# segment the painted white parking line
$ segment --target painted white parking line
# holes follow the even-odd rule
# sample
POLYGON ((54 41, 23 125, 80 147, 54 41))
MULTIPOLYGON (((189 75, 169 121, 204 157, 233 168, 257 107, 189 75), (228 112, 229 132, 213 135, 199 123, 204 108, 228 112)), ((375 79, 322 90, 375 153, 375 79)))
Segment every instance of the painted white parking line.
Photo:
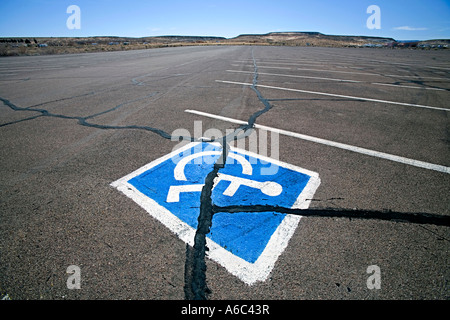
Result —
POLYGON ((405 78, 409 78, 426 79, 432 79, 437 80, 448 81, 448 78, 440 77, 433 77, 425 76, 407 75, 401 75, 389 74, 383 75, 387 77, 405 78))
POLYGON ((344 71, 332 70, 314 69, 298 68, 295 70, 304 71, 325 72, 341 73, 354 74, 364 75, 371 76, 393 77, 400 78, 408 78, 429 79, 434 79, 443 80, 447 81, 448 79, 440 77, 417 76, 403 75, 388 74, 386 75, 378 73, 370 73, 358 72, 344 71))
POLYGON ((450 69, 447 65, 445 66, 439 66, 421 65, 421 61, 411 61, 411 63, 400 62, 396 62, 389 60, 390 61, 382 60, 376 60, 372 58, 350 57, 346 55, 342 55, 334 53, 333 54, 333 60, 337 57, 345 58, 349 63, 354 63, 356 59, 360 61, 365 64, 378 64, 380 63, 384 65, 396 65, 411 66, 415 68, 417 68, 418 64, 421 68, 430 68, 435 69, 450 70, 450 69))
MULTIPOLYGON (((302 134, 257 124, 254 124, 255 128, 278 133, 284 135, 308 141, 354 152, 391 161, 421 168, 450 174, 450 167, 430 163, 399 156, 377 151, 342 143, 324 139, 302 134)), ((245 121, 217 115, 200 111, 187 109, 185 112, 215 119, 238 124, 247 124, 247 122, 245 121)))
POLYGON ((447 90, 439 88, 422 87, 414 86, 398 85, 394 84, 380 83, 370 83, 373 85, 381 85, 386 86, 397 87, 413 89, 423 89, 428 90, 443 91, 447 91, 447 90))
MULTIPOLYGON (((287 77, 302 78, 311 79, 324 80, 333 81, 344 82, 359 83, 362 81, 349 80, 332 78, 320 77, 305 76, 297 75, 290 75, 278 74, 268 73, 258 72, 259 75, 281 76, 287 77)), ((251 71, 231 70, 225 70, 228 72, 243 73, 247 73, 252 74, 255 73, 251 71)))
MULTIPOLYGON (((342 82, 359 83, 364 83, 374 85, 380 85, 396 87, 414 89, 436 90, 437 91, 446 91, 445 89, 435 88, 424 87, 414 86, 399 85, 395 84, 379 83, 368 82, 362 81, 342 79, 322 77, 305 76, 297 75, 278 74, 272 73, 267 73, 259 72, 258 74, 262 75, 277 76, 288 77, 301 78, 321 80, 332 81, 342 82)), ((227 72, 242 73, 247 73, 252 74, 255 72, 253 71, 231 70, 226 70, 227 72)))
MULTIPOLYGON (((448 81, 448 79, 444 77, 416 76, 418 75, 402 75, 374 73, 361 72, 347 71, 334 70, 324 69, 298 68, 283 67, 273 66, 262 66, 258 65, 258 68, 266 68, 288 70, 293 70, 293 69, 301 71, 324 72, 352 74, 361 75, 384 77, 408 78, 426 79, 430 79, 448 81)), ((342 66, 337 66, 335 62, 332 66, 343 68, 342 66)), ((232 66, 239 67, 242 65, 232 64, 232 66)), ((249 65, 247 66, 253 68, 253 65, 249 65)), ((347 67, 350 68, 355 68, 353 67, 347 67)), ((324 64, 319 64, 322 66, 324 64)))
MULTIPOLYGON (((376 76, 382 76, 382 75, 374 73, 357 72, 349 71, 328 70, 321 69, 301 68, 295 68, 271 66, 264 66, 258 65, 258 68, 265 68, 282 69, 291 70, 293 69, 301 71, 305 71, 322 72, 330 72, 337 73, 354 74, 363 75, 376 76)), ((248 65, 248 67, 253 67, 253 65, 248 65)))
MULTIPOLYGON (((313 61, 303 61, 287 62, 269 61, 265 60, 267 61, 256 61, 259 63, 266 63, 275 65, 279 65, 298 66, 303 66, 308 65, 306 66, 316 65, 323 66, 325 63, 313 61)), ((253 60, 250 60, 246 61, 236 61, 234 62, 241 63, 248 63, 252 64, 253 62, 253 60)), ((344 64, 342 63, 338 63, 334 62, 333 65, 338 64, 344 64)))
MULTIPOLYGON (((288 67, 284 67, 268 66, 258 66, 258 68, 269 69, 273 69, 288 70, 292 70, 292 68, 288 67)), ((236 67, 240 67, 240 65, 235 64, 231 64, 231 66, 236 67)), ((255 66, 250 66, 250 65, 247 67, 252 68, 255 66)))
MULTIPOLYGON (((318 95, 329 96, 350 99, 355 100, 375 102, 382 103, 412 107, 429 109, 443 111, 450 111, 450 109, 430 106, 392 101, 376 99, 363 97, 350 96, 346 95, 334 94, 325 92, 321 92, 305 90, 296 89, 279 87, 263 85, 258 84, 258 87, 279 90, 297 92, 318 95)), ((252 83, 246 83, 230 81, 222 80, 216 80, 216 82, 239 85, 252 86, 252 83)))
POLYGON ((289 67, 285 67, 269 66, 258 66, 258 68, 273 69, 287 70, 291 70, 293 69, 289 67))

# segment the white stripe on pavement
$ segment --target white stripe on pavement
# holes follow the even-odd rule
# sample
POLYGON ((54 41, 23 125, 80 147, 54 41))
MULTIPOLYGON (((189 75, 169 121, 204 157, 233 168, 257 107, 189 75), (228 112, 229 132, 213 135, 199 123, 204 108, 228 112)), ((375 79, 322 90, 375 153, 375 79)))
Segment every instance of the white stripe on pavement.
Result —
MULTIPOLYGON (((447 90, 439 88, 426 87, 414 86, 401 85, 385 83, 369 82, 360 81, 356 80, 341 79, 335 78, 319 77, 309 76, 295 75, 281 74, 271 73, 257 72, 261 75, 278 76, 286 77, 301 78, 312 79, 330 81, 344 82, 369 84, 374 85, 379 85, 396 87, 403 88, 415 89, 426 90, 447 91, 447 90)), ((253 71, 231 70, 226 70, 227 72, 240 73, 246 73, 253 74, 253 71)))
MULTIPOLYGON (((280 90, 288 91, 305 93, 319 95, 330 96, 349 99, 367 101, 382 103, 414 107, 444 111, 450 111, 450 109, 436 107, 423 105, 399 102, 384 100, 369 98, 352 96, 335 94, 323 92, 319 92, 306 90, 295 89, 263 85, 258 84, 257 86, 262 88, 266 88, 280 90)), ((254 85, 251 83, 246 83, 230 81, 220 80, 216 80, 216 82, 231 84, 251 86, 254 85)))
MULTIPOLYGON (((281 76, 287 77, 304 78, 310 79, 325 80, 343 82, 360 83, 361 81, 352 80, 338 79, 334 78, 318 77, 308 76, 294 75, 276 74, 270 73, 258 72, 259 75, 281 76)), ((255 72, 251 71, 231 70, 226 70, 227 72, 244 73, 248 73, 252 74, 255 72)))
MULTIPOLYGON (((450 174, 450 167, 430 163, 399 156, 350 145, 333 141, 315 137, 297 133, 285 130, 279 129, 257 124, 253 127, 267 131, 275 132, 280 134, 289 136, 308 141, 338 148, 362 154, 370 156, 384 159, 417 167, 450 174)), ((233 123, 240 124, 247 124, 247 122, 240 120, 217 115, 200 111, 186 109, 185 112, 233 123)))

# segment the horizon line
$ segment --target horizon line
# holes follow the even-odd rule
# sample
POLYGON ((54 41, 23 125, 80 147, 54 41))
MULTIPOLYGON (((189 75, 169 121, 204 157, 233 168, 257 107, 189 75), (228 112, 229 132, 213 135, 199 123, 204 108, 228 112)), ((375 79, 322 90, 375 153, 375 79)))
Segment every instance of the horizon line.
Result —
POLYGON ((243 36, 263 36, 273 34, 300 33, 304 34, 329 36, 342 37, 353 37, 370 38, 387 39, 391 39, 397 42, 400 41, 418 41, 416 42, 425 41, 432 41, 445 40, 450 41, 450 38, 434 38, 419 40, 408 39, 398 40, 392 37, 386 36, 365 35, 347 34, 327 34, 317 31, 272 31, 265 33, 243 33, 233 37, 229 37, 213 35, 193 35, 171 34, 159 35, 137 36, 113 35, 95 35, 73 36, 35 36, 31 35, 25 36, 0 36, 0 38, 69 38, 98 38, 102 37, 107 38, 126 38, 135 39, 152 38, 165 37, 208 38, 214 38, 228 40, 234 39, 243 36))

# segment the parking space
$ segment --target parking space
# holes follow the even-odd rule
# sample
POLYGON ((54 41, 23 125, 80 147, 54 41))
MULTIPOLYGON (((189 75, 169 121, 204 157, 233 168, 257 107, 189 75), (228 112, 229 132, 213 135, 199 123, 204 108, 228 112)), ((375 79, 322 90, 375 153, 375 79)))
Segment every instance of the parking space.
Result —
POLYGON ((19 57, 0 60, 0 107, 1 165, 1 252, 0 293, 18 299, 194 299, 448 299, 448 267, 449 239, 448 220, 437 219, 449 214, 450 171, 449 132, 450 60, 446 51, 424 51, 285 47, 215 46, 45 57, 19 57), (81 290, 68 290, 66 267, 77 264, 81 270, 81 290), (369 288, 367 268, 374 265, 381 269, 381 289, 369 288), (272 165, 280 170, 272 176, 257 173, 272 165), (398 221, 396 213, 422 218, 423 224, 408 218, 398 221), (214 167, 222 154, 235 162, 214 167), (227 144, 241 149, 224 149, 223 135, 228 137, 227 144), (186 176, 176 172, 180 162, 185 167, 186 176), (289 209, 311 209, 307 216, 289 209), (195 165, 196 154, 207 163, 195 165), (188 143, 202 141, 200 150, 188 143), (354 209, 354 218, 346 216, 354 209), (207 144, 211 137, 216 145, 207 144))

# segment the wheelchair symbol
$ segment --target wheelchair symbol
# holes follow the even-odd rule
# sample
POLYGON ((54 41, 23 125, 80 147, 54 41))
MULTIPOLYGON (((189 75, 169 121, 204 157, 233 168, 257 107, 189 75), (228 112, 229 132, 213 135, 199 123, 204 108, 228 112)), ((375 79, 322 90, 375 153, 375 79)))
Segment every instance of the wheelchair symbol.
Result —
MULTIPOLYGON (((245 186, 259 190, 266 195, 274 197, 280 195, 283 189, 281 185, 273 181, 266 181, 264 182, 233 176, 226 174, 218 173, 218 176, 214 180, 213 190, 221 180, 230 181, 229 185, 223 193, 225 195, 231 197, 237 192, 240 186, 245 186)), ((185 157, 178 162, 174 170, 174 176, 177 181, 187 181, 184 170, 186 165, 195 158, 199 157, 221 155, 221 151, 205 151, 185 157)), ((180 194, 186 192, 201 192, 204 184, 192 184, 190 185, 180 185, 170 186, 167 196, 166 202, 180 202, 180 194)), ((248 175, 252 175, 253 169, 249 161, 242 156, 234 153, 229 153, 228 157, 232 158, 240 163, 242 167, 242 174, 248 175)))

